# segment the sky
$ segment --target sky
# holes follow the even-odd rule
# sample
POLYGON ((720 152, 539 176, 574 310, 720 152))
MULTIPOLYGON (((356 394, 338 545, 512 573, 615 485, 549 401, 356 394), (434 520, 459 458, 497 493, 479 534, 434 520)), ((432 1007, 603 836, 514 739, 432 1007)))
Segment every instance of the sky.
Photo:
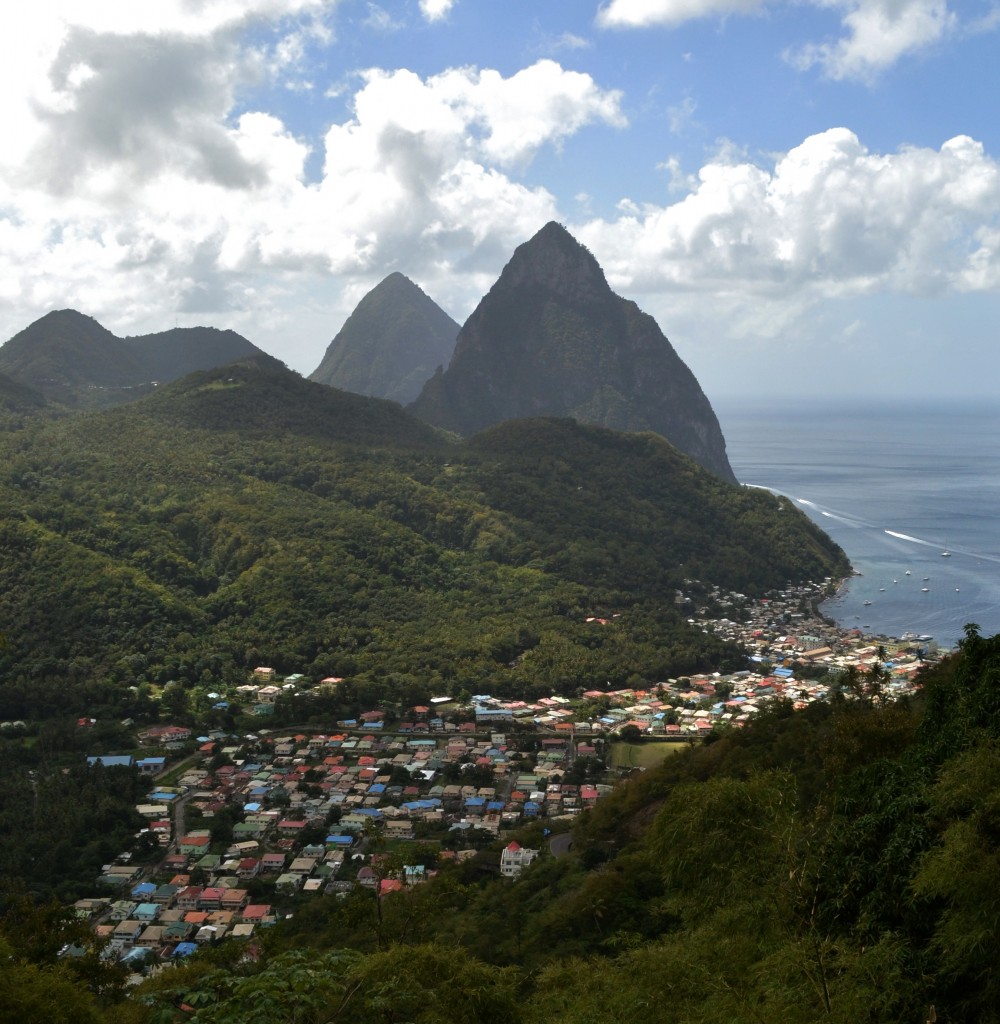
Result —
POLYGON ((201 324, 234 329, 302 374, 311 373, 358 300, 392 271, 404 272, 461 324, 494 282, 515 248, 554 219, 593 251, 614 290, 653 315, 711 399, 828 396, 995 396, 1000 378, 1000 6, 996 0, 457 0, 36 0, 11 12, 0 38, 0 341, 52 309, 77 308, 121 336, 201 324))

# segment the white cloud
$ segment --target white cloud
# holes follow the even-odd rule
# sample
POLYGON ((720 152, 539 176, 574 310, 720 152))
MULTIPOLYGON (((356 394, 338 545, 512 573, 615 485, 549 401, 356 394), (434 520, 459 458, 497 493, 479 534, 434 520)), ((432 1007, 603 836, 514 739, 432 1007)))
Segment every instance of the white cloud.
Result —
POLYGON ((543 60, 506 78, 491 69, 455 68, 424 80, 406 70, 388 72, 377 69, 365 72, 365 85, 355 98, 356 121, 333 129, 339 138, 333 146, 328 143, 328 174, 342 151, 347 138, 372 145, 376 135, 391 152, 404 145, 420 155, 418 163, 429 166, 445 163, 461 152, 501 166, 518 164, 530 159, 541 145, 560 141, 593 121, 622 127, 626 122, 620 108, 620 92, 601 90, 589 75, 566 70, 553 61, 543 60))
POLYGON ((240 77, 251 75, 251 67, 231 42, 174 35, 163 37, 102 35, 82 30, 70 31, 50 69, 51 101, 35 105, 37 135, 29 152, 24 155, 21 169, 26 180, 45 184, 52 192, 87 191, 129 199, 137 182, 146 181, 165 167, 175 168, 197 180, 210 180, 233 187, 247 187, 260 179, 256 168, 242 159, 224 122, 240 77), (80 66, 89 69, 88 75, 75 73, 80 66))
POLYGON ((136 3, 131 0, 57 0, 44 6, 53 11, 65 25, 85 27, 95 32, 120 35, 178 33, 202 36, 211 34, 225 27, 257 20, 275 21, 286 17, 318 12, 332 5, 331 0, 194 0, 157 0, 156 4, 136 3))
POLYGON ((363 23, 367 28, 380 32, 393 32, 404 28, 404 22, 400 19, 394 19, 386 9, 376 3, 368 3, 368 14, 363 23))
POLYGON ((692 97, 686 96, 679 104, 669 106, 667 111, 671 133, 677 134, 684 130, 692 120, 698 106, 692 97))
POLYGON ((308 181, 305 170, 311 149, 272 114, 250 111, 229 123, 234 91, 245 77, 262 73, 259 55, 242 51, 226 33, 211 41, 181 36, 122 38, 73 29, 61 45, 53 76, 55 100, 36 112, 36 142, 19 165, 0 169, 0 323, 10 334, 50 307, 77 306, 121 332, 156 329, 178 312, 197 315, 197 321, 242 329, 253 337, 301 313, 305 295, 326 291, 327 308, 358 280, 370 284, 393 268, 417 274, 440 301, 461 311, 471 288, 485 289, 512 249, 558 212, 548 190, 514 181, 503 168, 527 163, 541 146, 554 146, 589 123, 623 125, 618 93, 601 90, 591 78, 543 60, 507 78, 493 71, 462 67, 425 79, 407 71, 367 71, 352 100, 353 116, 327 130, 321 180, 308 181), (94 73, 69 72, 80 65, 94 73))
POLYGON ((946 0, 856 0, 844 6, 843 25, 847 32, 845 37, 833 43, 809 44, 790 52, 788 57, 795 66, 805 69, 818 64, 829 78, 870 80, 904 56, 918 51, 940 40, 957 27, 957 18, 948 8, 946 0))
MULTIPOLYGON (((924 49, 959 29, 958 17, 949 9, 947 0, 804 0, 810 6, 839 12, 844 35, 838 40, 807 43, 790 48, 785 56, 792 65, 803 70, 818 66, 828 78, 870 80, 905 56, 924 49)), ((598 10, 597 23, 606 28, 646 28, 656 26, 675 27, 692 20, 743 14, 781 6, 780 2, 765 0, 611 0, 598 10)), ((988 16, 969 23, 964 31, 972 33, 991 31, 997 27, 997 18, 988 16)))
POLYGON ((67 183, 78 178, 80 169, 66 166, 73 158, 72 146, 80 144, 83 163, 131 151, 139 172, 159 147, 145 158, 139 154, 164 129, 190 129, 174 156, 201 165, 201 173, 240 178, 248 170, 225 166, 227 143, 218 130, 228 112, 237 86, 299 58, 301 37, 329 38, 321 17, 337 0, 162 0, 156 3, 135 3, 130 0, 53 0, 24 6, 18 12, 16 28, 0 34, 0 88, 4 97, 4 145, 0 151, 0 169, 28 166, 30 175, 36 171, 27 154, 34 152, 49 180, 67 183), (294 16, 300 23, 295 32, 277 43, 272 55, 237 45, 240 31, 262 22, 273 27, 294 16), (63 145, 57 136, 70 132, 63 145))
POLYGON ((456 0, 420 0, 419 6, 422 13, 426 20, 432 22, 440 20, 446 17, 455 5, 456 0))
POLYGON ((736 14, 744 14, 765 6, 765 0, 611 0, 598 11, 597 24, 609 28, 639 28, 655 26, 674 26, 695 19, 736 14))
POLYGON ((700 169, 697 186, 681 200, 666 206, 649 206, 611 222, 595 221, 580 227, 578 232, 602 262, 616 286, 627 293, 711 295, 753 333, 776 334, 818 301, 879 292, 925 295, 1000 288, 1000 165, 985 154, 982 145, 962 135, 935 150, 911 147, 892 154, 870 154, 853 133, 840 127, 811 137, 778 159, 772 168, 748 162, 713 161, 700 169))
POLYGON ((563 51, 567 50, 574 51, 591 49, 593 45, 592 41, 574 33, 570 32, 565 32, 552 43, 554 51, 563 51))

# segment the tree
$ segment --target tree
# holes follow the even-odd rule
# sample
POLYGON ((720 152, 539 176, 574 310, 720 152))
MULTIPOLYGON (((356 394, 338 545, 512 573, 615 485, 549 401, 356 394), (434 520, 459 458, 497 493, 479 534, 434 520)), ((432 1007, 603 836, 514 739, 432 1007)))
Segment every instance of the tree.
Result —
POLYGON ((29 962, 18 955, 5 938, 0 937, 0 1006, 6 1019, 31 1024, 44 1022, 54 1024, 100 1024, 101 1018, 92 996, 61 964, 41 965, 29 962))

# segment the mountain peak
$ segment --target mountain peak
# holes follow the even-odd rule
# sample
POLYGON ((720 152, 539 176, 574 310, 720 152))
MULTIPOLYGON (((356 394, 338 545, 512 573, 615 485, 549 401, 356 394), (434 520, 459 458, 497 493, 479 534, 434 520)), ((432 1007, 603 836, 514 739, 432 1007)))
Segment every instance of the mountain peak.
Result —
POLYGON ((459 326, 411 280, 401 273, 394 271, 365 295, 328 347, 320 364, 310 376, 311 380, 367 396, 386 398, 405 403, 413 400, 428 377, 451 357, 459 326))
POLYGON ((551 221, 515 250, 513 256, 504 269, 495 287, 506 288, 518 288, 527 285, 537 288, 549 288, 577 301, 591 302, 603 297, 610 290, 603 272, 594 256, 559 223, 551 221))
POLYGON ((542 416, 566 417, 622 431, 658 433, 696 461, 729 482, 736 482, 725 452, 725 442, 714 411, 688 367, 682 361, 652 318, 612 291, 595 257, 562 226, 552 221, 516 249, 495 283, 459 332, 449 368, 429 379, 412 409, 432 424, 466 435, 506 420, 542 416))
POLYGON ((71 308, 52 310, 35 321, 32 326, 37 325, 46 325, 63 324, 75 326, 86 326, 103 331, 107 330, 95 318, 71 308))

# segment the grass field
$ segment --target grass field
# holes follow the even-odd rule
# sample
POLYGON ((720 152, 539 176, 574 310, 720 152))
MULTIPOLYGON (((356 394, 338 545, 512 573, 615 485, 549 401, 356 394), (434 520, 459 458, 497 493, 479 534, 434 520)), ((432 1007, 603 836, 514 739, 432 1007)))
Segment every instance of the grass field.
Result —
POLYGON ((658 765, 667 758, 685 749, 688 744, 672 741, 657 742, 653 741, 640 744, 631 744, 620 742, 611 744, 611 767, 622 768, 640 767, 649 768, 658 765))

